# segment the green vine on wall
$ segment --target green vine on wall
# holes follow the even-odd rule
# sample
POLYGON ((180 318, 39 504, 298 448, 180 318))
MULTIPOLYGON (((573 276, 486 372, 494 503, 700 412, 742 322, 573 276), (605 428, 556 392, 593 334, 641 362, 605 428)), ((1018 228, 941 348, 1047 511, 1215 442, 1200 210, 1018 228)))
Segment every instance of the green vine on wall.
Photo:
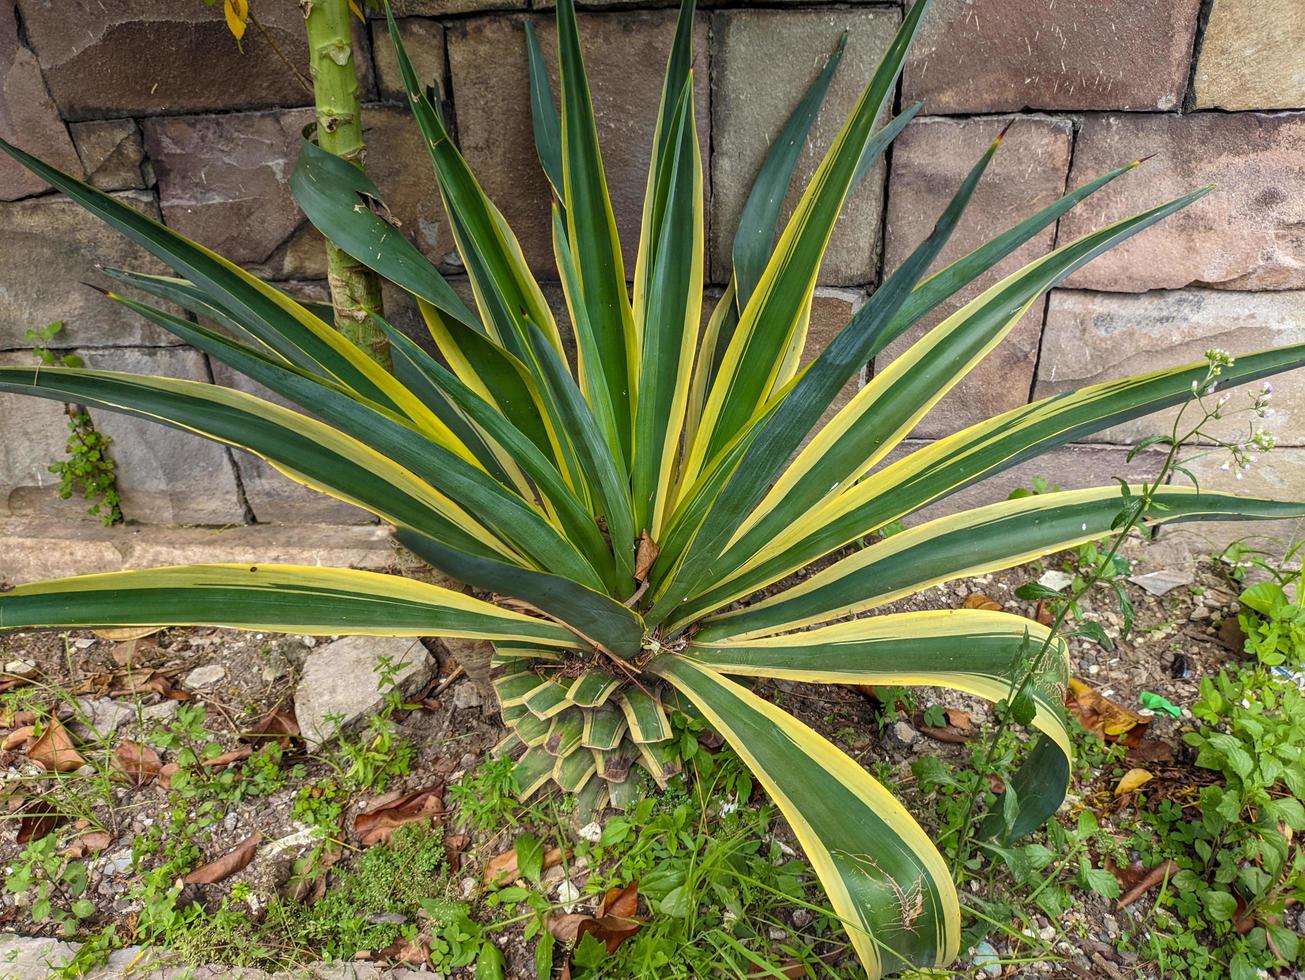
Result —
MULTIPOLYGON (((107 527, 122 522, 121 499, 116 483, 116 464, 107 451, 113 439, 96 431, 90 416, 81 406, 67 405, 65 409, 70 433, 65 448, 66 458, 49 465, 48 470, 60 478, 59 497, 69 500, 76 490, 92 503, 87 511, 107 527)), ((33 354, 45 366, 84 367, 83 359, 75 355, 55 352, 47 346, 64 327, 63 321, 54 321, 39 329, 27 329, 25 337, 33 346, 33 354)))

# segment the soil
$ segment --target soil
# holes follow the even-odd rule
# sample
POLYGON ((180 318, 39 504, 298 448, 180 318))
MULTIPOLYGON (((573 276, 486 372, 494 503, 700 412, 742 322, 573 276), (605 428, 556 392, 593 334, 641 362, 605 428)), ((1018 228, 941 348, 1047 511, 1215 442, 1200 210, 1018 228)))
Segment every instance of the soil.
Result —
MULTIPOLYGON (((0 635, 0 662, 27 661, 38 668, 37 684, 92 697, 126 669, 150 667, 166 677, 165 693, 113 699, 132 713, 111 740, 143 737, 143 726, 191 696, 206 707, 208 728, 218 734, 224 750, 240 747, 240 736, 271 711, 292 704, 298 670, 308 649, 327 639, 192 628, 168 629, 130 644, 116 643, 89 632, 0 635), (196 667, 221 666, 221 679, 192 692, 182 682, 196 667)), ((1235 618, 1235 588, 1222 569, 1206 562, 1196 567, 1191 582, 1159 597, 1128 584, 1137 622, 1130 636, 1120 639, 1121 617, 1102 592, 1091 613, 1119 643, 1111 653, 1083 640, 1071 640, 1072 673, 1118 704, 1139 711, 1139 693, 1148 690, 1183 708, 1184 719, 1158 713, 1151 722, 1147 739, 1172 747, 1170 766, 1181 782, 1195 772, 1183 763, 1179 732, 1203 676, 1221 668, 1233 655, 1218 634, 1222 621, 1235 618)), ((417 749, 410 775, 390 786, 395 791, 415 791, 452 780, 477 765, 503 733, 494 707, 439 643, 427 645, 439 661, 438 675, 427 691, 439 693, 397 716, 400 734, 417 749)), ((959 760, 965 747, 927 737, 914 725, 878 725, 879 707, 858 690, 780 683, 757 689, 781 697, 786 708, 869 765, 887 763, 902 775, 906 805, 928 821, 921 799, 913 800, 909 762, 924 753, 959 760)), ((326 764, 308 756, 299 775, 278 793, 234 804, 202 848, 209 859, 225 854, 256 831, 264 839, 259 858, 217 886, 197 886, 209 901, 243 881, 256 899, 282 885, 290 863, 306 846, 291 810, 298 788, 328 773, 326 764), (279 856, 265 860, 271 842, 284 842, 279 856)), ((114 840, 87 864, 100 915, 87 923, 90 932, 109 921, 130 924, 135 909, 128 899, 131 841, 161 820, 167 792, 155 782, 140 788, 115 783, 111 802, 95 802, 92 813, 114 840)), ((1110 902, 1080 892, 1078 906, 1060 926, 1068 930, 1061 963, 1020 967, 1019 976, 1148 976, 1115 941, 1125 916, 1143 922, 1150 909, 1149 897, 1118 913, 1110 902)), ((1064 555, 1045 563, 934 587, 890 608, 957 608, 973 593, 982 593, 1009 611, 1034 616, 1034 604, 1014 598, 1014 588, 1064 561, 1064 555)), ((919 691, 918 705, 942 704, 969 711, 976 727, 990 716, 987 704, 953 692, 919 691)), ((41 771, 17 751, 0 752, 0 777, 21 792, 41 771)), ((0 928, 31 936, 46 933, 7 892, 0 908, 0 928)), ((484 857, 504 850, 511 843, 503 836, 469 841, 464 858, 473 875, 484 857)), ((0 831, 0 864, 10 866, 20 850, 16 820, 0 831)), ((518 976, 531 976, 528 946, 518 937, 505 951, 518 976)), ((1109 801, 1108 787, 1079 785, 1072 792, 1109 801)), ((1110 815, 1124 837, 1131 815, 1125 807, 1110 815)), ((346 816, 346 827, 368 799, 358 799, 346 816)), ((1155 570, 1139 550, 1138 571, 1155 570)))

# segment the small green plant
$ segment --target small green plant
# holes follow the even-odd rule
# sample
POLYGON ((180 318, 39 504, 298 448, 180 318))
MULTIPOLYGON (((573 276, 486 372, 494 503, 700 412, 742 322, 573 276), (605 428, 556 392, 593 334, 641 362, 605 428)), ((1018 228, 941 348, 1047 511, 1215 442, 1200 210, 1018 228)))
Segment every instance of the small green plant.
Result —
POLYGON ((58 835, 50 834, 29 843, 14 861, 12 872, 5 879, 5 889, 16 896, 25 894, 30 900, 30 914, 33 921, 41 923, 51 922, 63 936, 73 936, 81 923, 96 913, 95 904, 86 896, 88 881, 86 865, 81 861, 62 856, 57 851, 58 835))
MULTIPOLYGON (((1237 619, 1246 637, 1246 652, 1256 657, 1260 663, 1270 667, 1281 665, 1293 670, 1305 669, 1305 606, 1301 604, 1302 588, 1305 584, 1305 569, 1283 574, 1278 567, 1276 580, 1260 582, 1246 587, 1238 597, 1242 607, 1237 619)), ((1298 559, 1305 541, 1290 549, 1286 560, 1298 559)))
MULTIPOLYGON (((84 499, 92 502, 87 512, 98 517, 106 527, 120 522, 124 519, 120 507, 121 499, 116 482, 116 464, 107 451, 113 440, 95 430, 90 414, 78 406, 68 405, 65 410, 70 434, 65 449, 67 458, 51 464, 48 469, 60 479, 59 496, 68 500, 79 489, 84 499)), ((43 365, 79 368, 86 366, 84 360, 76 355, 56 352, 48 346, 64 328, 63 321, 54 321, 39 329, 27 329, 25 338, 33 345, 32 352, 43 365)))

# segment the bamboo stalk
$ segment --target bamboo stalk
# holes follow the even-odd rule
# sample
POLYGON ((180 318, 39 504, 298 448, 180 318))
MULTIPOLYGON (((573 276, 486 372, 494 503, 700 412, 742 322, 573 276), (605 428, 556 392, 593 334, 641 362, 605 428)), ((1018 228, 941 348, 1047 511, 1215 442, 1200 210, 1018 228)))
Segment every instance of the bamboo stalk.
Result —
MULTIPOLYGON (((349 0, 302 0, 310 51, 310 70, 315 98, 318 145, 363 169, 365 152, 349 0)), ((388 338, 370 321, 369 314, 383 312, 379 276, 328 241, 326 245, 328 278, 337 329, 388 370, 391 366, 388 338)))

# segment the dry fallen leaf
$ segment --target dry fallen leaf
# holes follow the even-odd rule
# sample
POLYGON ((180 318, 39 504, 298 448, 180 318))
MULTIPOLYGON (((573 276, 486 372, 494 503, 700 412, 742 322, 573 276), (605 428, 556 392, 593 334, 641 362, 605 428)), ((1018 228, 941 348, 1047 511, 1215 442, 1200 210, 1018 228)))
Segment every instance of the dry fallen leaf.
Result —
POLYGON ((1180 869, 1174 861, 1168 860, 1150 871, 1119 898, 1117 905, 1117 910, 1121 910, 1131 905, 1144 895, 1149 890, 1168 878, 1172 878, 1180 869))
POLYGON ((250 758, 253 754, 253 746, 246 745, 201 761, 202 766, 210 768, 221 768, 236 762, 250 758))
POLYGON ((433 967, 433 962, 430 953, 430 940, 420 937, 409 939, 401 937, 390 946, 376 954, 377 958, 393 963, 404 964, 420 967, 433 967))
POLYGON ((261 832, 256 832, 239 844, 231 851, 221 857, 198 868, 183 878, 183 884, 213 884, 221 881, 245 868, 252 861, 262 837, 261 832))
MULTIPOLYGON (((484 882, 488 885, 514 881, 520 876, 516 849, 514 848, 492 857, 486 864, 483 875, 484 882)), ((541 870, 546 870, 560 863, 563 859, 563 850, 555 847, 545 852, 541 870)))
POLYGON ((1041 625, 1049 627, 1053 625, 1055 618, 1048 604, 1045 600, 1039 600, 1035 609, 1034 619, 1041 625))
POLYGON ((374 800, 365 811, 355 817, 354 830, 363 846, 367 847, 388 840, 397 828, 406 824, 440 818, 444 813, 443 799, 444 785, 441 783, 427 789, 405 794, 391 793, 374 800))
POLYGON ((163 767, 162 759, 154 749, 130 740, 123 740, 115 750, 113 756, 114 767, 126 776, 134 786, 143 786, 158 776, 163 767))
POLYGON ((52 716, 45 725, 43 733, 27 749, 28 757, 48 771, 55 772, 71 772, 86 764, 84 757, 78 752, 70 735, 58 718, 52 716))
POLYGON ((94 629, 91 632, 98 637, 115 642, 128 642, 142 639, 159 633, 164 627, 158 626, 135 626, 129 627, 94 629))
POLYGON ((466 834, 446 834, 443 840, 446 860, 451 873, 456 873, 461 870, 462 854, 470 844, 470 836, 466 834))
POLYGON ((558 941, 573 946, 587 933, 606 944, 608 955, 615 953, 622 943, 640 930, 645 921, 636 916, 638 900, 638 882, 632 882, 626 886, 608 889, 594 914, 578 913, 550 916, 548 920, 548 929, 558 941))
POLYGON ((1115 797, 1123 796, 1134 792, 1154 778, 1153 774, 1146 769, 1138 768, 1132 768, 1121 778, 1114 789, 1115 797))
POLYGON ((288 748, 301 734, 300 728, 292 708, 279 708, 270 712, 247 731, 241 734, 241 740, 256 743, 275 741, 283 748, 288 748))
POLYGON ((67 817, 52 804, 44 800, 38 798, 25 801, 17 811, 21 814, 17 836, 17 844, 25 844, 42 838, 67 821, 67 817))
POLYGON ((641 534, 636 554, 635 579, 640 582, 646 581, 649 574, 659 554, 659 547, 645 528, 641 534))
POLYGON ((1132 748, 1141 743, 1150 721, 1150 717, 1140 715, 1110 700, 1076 678, 1070 678, 1065 700, 1067 709, 1073 713, 1083 727, 1108 741, 1115 741, 1132 748))
POLYGON ((1001 603, 982 593, 975 592, 970 594, 962 603, 962 608, 969 609, 1000 611, 1004 608, 1001 603))
POLYGON ((98 853, 108 847, 112 842, 112 836, 105 830, 89 830, 73 838, 65 848, 57 853, 61 856, 76 860, 98 853))
POLYGON ((35 728, 33 724, 28 724, 9 732, 0 743, 0 750, 11 751, 20 748, 30 740, 35 738, 35 728))
POLYGON ((164 765, 160 770, 158 774, 158 783, 164 788, 170 788, 171 784, 171 779, 181 768, 179 764, 175 762, 171 762, 164 765))

